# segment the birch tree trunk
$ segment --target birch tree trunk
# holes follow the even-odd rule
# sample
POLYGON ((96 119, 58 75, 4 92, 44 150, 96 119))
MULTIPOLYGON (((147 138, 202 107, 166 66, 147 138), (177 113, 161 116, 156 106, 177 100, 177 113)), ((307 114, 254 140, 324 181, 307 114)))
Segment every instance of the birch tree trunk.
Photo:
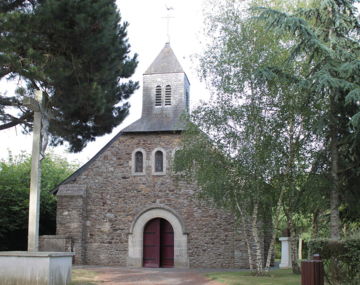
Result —
POLYGON ((291 218, 289 218, 290 239, 290 248, 291 258, 292 270, 294 274, 300 274, 300 268, 297 257, 298 257, 297 245, 298 245, 297 241, 298 241, 295 229, 293 222, 291 218))
POLYGON ((260 276, 264 274, 263 267, 263 253, 261 247, 259 235, 258 226, 258 218, 257 220, 258 214, 258 210, 259 204, 260 203, 256 202, 255 203, 252 216, 252 233, 255 246, 255 253, 256 261, 255 266, 256 264, 256 274, 260 276))
POLYGON ((298 243, 298 260, 300 260, 301 261, 303 257, 303 243, 302 245, 303 240, 300 236, 299 238, 298 243))
POLYGON ((268 272, 270 268, 271 263, 271 259, 275 242, 276 236, 276 229, 278 228, 279 222, 280 213, 283 195, 284 191, 284 187, 282 187, 276 207, 275 215, 273 224, 272 235, 269 247, 267 254, 267 257, 265 267, 265 272, 268 272))
POLYGON ((242 225, 242 227, 245 239, 245 243, 247 248, 248 257, 249 267, 252 272, 254 269, 254 261, 252 252, 251 247, 251 243, 250 238, 251 234, 249 232, 247 220, 245 215, 236 198, 236 206, 238 210, 242 225))

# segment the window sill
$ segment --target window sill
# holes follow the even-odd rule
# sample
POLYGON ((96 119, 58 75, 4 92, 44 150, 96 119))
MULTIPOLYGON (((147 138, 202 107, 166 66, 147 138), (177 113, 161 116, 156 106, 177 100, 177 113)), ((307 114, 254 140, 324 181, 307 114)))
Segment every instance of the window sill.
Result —
POLYGON ((147 174, 145 172, 139 173, 141 172, 137 173, 133 172, 135 173, 132 173, 132 176, 144 176, 147 174))
POLYGON ((153 175, 156 176, 162 176, 166 175, 166 172, 153 172, 153 175))

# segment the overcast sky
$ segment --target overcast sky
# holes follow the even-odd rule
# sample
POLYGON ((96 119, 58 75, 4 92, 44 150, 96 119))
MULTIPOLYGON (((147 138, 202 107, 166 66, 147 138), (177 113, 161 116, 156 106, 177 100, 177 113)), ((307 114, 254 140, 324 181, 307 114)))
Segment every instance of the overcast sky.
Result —
MULTIPOLYGON (((199 81, 196 70, 196 64, 193 57, 201 51, 202 23, 202 8, 204 0, 118 0, 117 2, 123 21, 129 22, 128 32, 128 36, 132 52, 137 52, 139 63, 135 75, 131 78, 140 82, 140 89, 133 94, 130 100, 131 105, 130 114, 124 122, 109 135, 104 136, 91 143, 79 154, 67 154, 64 147, 58 147, 54 149, 55 152, 67 157, 72 161, 76 160, 82 163, 86 162, 110 140, 115 135, 123 128, 141 116, 142 94, 142 74, 155 58, 166 43, 167 39, 167 14, 166 6, 174 8, 170 12, 171 17, 169 26, 170 44, 189 78, 191 85, 190 93, 192 106, 196 105, 200 99, 204 99, 208 98, 207 92, 203 85, 199 81)), ((14 155, 24 150, 31 153, 31 135, 23 136, 19 127, 0 132, 0 159, 6 157, 9 149, 14 155)), ((2 92, 6 90, 11 93, 11 87, 7 84, 2 83, 0 86, 2 92)))

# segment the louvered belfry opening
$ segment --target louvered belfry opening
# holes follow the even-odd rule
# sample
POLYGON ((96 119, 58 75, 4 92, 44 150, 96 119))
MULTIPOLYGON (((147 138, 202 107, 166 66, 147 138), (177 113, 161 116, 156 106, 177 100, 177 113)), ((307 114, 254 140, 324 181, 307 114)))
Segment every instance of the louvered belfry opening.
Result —
POLYGON ((186 125, 181 115, 189 111, 188 105, 188 95, 185 99, 185 94, 189 95, 190 83, 184 71, 174 53, 168 42, 143 75, 143 95, 142 114, 141 118, 130 125, 122 131, 126 132, 178 131, 182 131, 186 129, 186 125))
POLYGON ((159 86, 156 86, 155 93, 155 106, 162 106, 162 101, 161 86, 157 85, 159 86))
POLYGON ((166 85, 165 90, 165 106, 167 106, 171 105, 171 87, 170 85, 166 85))
POLYGON ((149 221, 146 225, 144 229, 143 240, 143 266, 155 268, 160 267, 174 267, 174 233, 173 228, 170 223, 166 220, 161 218, 156 218, 149 221))

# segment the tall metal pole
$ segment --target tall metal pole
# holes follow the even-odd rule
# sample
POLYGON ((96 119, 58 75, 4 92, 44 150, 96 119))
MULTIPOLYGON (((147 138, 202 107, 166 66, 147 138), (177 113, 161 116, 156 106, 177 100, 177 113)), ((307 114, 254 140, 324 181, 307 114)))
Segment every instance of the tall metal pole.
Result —
POLYGON ((170 19, 174 18, 174 17, 170 15, 170 11, 173 10, 174 10, 174 8, 166 5, 167 15, 168 16, 162 18, 165 18, 167 21, 167 43, 170 43, 170 19))
POLYGON ((30 188, 29 211, 28 236, 28 251, 38 251, 39 239, 39 222, 40 200, 41 172, 40 158, 41 142, 41 121, 42 117, 40 105, 42 104, 42 91, 35 91, 35 100, 31 102, 28 102, 28 107, 34 111, 33 134, 32 156, 31 173, 30 188))

